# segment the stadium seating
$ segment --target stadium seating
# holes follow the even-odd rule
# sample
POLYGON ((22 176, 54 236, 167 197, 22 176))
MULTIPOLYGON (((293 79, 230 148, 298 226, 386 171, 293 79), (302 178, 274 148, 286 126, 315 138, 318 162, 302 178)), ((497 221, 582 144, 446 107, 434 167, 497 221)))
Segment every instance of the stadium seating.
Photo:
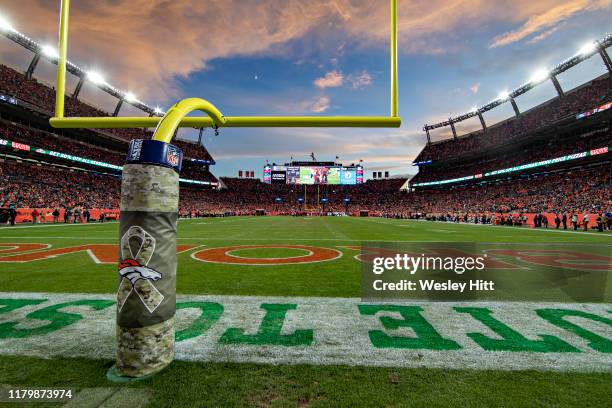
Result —
POLYGON ((419 162, 429 160, 435 161, 462 156, 484 150, 494 148, 511 143, 525 134, 556 122, 564 118, 571 117, 586 110, 597 106, 612 99, 612 89, 609 74, 604 77, 594 80, 567 94, 562 98, 556 98, 542 105, 523 113, 519 119, 514 118, 487 129, 487 132, 477 131, 456 139, 446 140, 427 144, 415 160, 419 162))
POLYGON ((120 180, 111 176, 57 167, 45 166, 24 162, 5 161, 0 163, 0 207, 6 207, 13 202, 17 207, 30 208, 53 208, 83 206, 90 208, 103 208, 114 209, 118 208, 120 180))
MULTIPOLYGON (((426 190, 409 193, 398 191, 405 180, 397 179, 370 181, 361 186, 320 186, 318 198, 328 198, 329 202, 323 206, 316 206, 317 186, 307 186, 306 191, 306 200, 314 212, 343 212, 354 213, 360 210, 368 210, 379 215, 405 218, 438 214, 532 212, 603 211, 611 206, 612 175, 606 165, 591 169, 584 169, 538 176, 528 179, 501 181, 483 188, 479 185, 437 190, 426 190), (344 202, 344 198, 351 198, 349 205, 344 202)), ((7 161, 0 164, 0 207, 13 203, 20 207, 84 206, 91 208, 118 208, 120 182, 113 176, 7 161)), ((303 205, 297 202, 299 197, 304 197, 304 186, 278 185, 267 185, 255 179, 241 179, 221 178, 228 189, 222 191, 191 188, 181 188, 180 207, 183 214, 219 215, 227 213, 238 214, 255 214, 257 210, 264 210, 270 213, 297 214, 303 210, 303 205), (281 203, 275 202, 277 197, 282 199, 281 203)))
POLYGON ((568 138, 562 138, 555 136, 536 142, 530 142, 521 147, 516 146, 511 149, 504 149, 487 154, 483 151, 483 156, 476 160, 470 160, 455 162, 448 164, 441 162, 431 165, 421 166, 417 175, 411 179, 411 183, 416 183, 456 178, 507 168, 519 165, 563 156, 612 145, 612 128, 606 125, 597 131, 584 133, 574 133, 568 138))
POLYGON ((114 151, 80 141, 57 135, 52 133, 5 121, 0 121, 0 138, 11 140, 37 147, 86 158, 93 160, 101 161, 117 165, 122 165, 125 159, 125 152, 114 151))
MULTIPOLYGON (((11 68, 0 64, 0 92, 27 102, 47 112, 51 115, 51 109, 54 105, 55 95, 55 91, 51 88, 33 79, 27 79, 25 75, 11 68)), ((67 97, 66 102, 66 114, 70 116, 88 117, 95 116, 110 116, 109 114, 87 104, 75 98, 67 97)), ((184 141, 175 140, 173 143, 178 146, 183 150, 185 156, 201 160, 214 161, 209 152, 202 146, 184 141)), ((109 132, 127 141, 139 138, 143 138, 147 139, 151 138, 151 132, 140 129, 113 129, 109 132)))
MULTIPOLYGON (((359 215, 361 211, 388 217, 442 219, 481 214, 491 218, 492 214, 553 212, 590 212, 607 211, 612 205, 610 194, 612 183, 608 162, 596 166, 572 169, 548 168, 544 171, 481 183, 405 192, 399 191, 406 179, 372 180, 357 186, 304 186, 265 184, 257 179, 222 178, 225 189, 215 190, 181 186, 180 211, 183 216, 252 215, 259 213, 298 215, 307 210, 315 214, 335 212, 359 215), (324 205, 318 201, 323 198, 327 199, 324 205)), ((519 120, 513 119, 493 127, 485 134, 477 132, 461 138, 432 144, 425 147, 416 161, 433 159, 433 165, 423 166, 411 182, 422 182, 463 176, 560 156, 611 145, 612 131, 606 123, 595 129, 587 128, 530 139, 537 129, 542 129, 612 97, 608 79, 598 79, 570 93, 563 99, 555 99, 524 114, 519 120), (509 143, 514 143, 513 149, 506 149, 509 143)), ((67 163, 59 161, 50 164, 33 155, 17 161, 12 158, 0 159, 0 207, 13 204, 21 208, 71 208, 76 206, 103 209, 118 209, 120 182, 117 175, 96 173, 94 168, 80 170, 64 167, 67 163)), ((119 165, 123 164, 127 142, 102 142, 96 134, 85 140, 77 140, 64 133, 60 134, 0 119, 0 138, 86 158, 119 165)), ((10 68, 0 65, 0 91, 49 111, 55 95, 52 89, 10 68)), ((207 166, 197 165, 186 159, 181 177, 217 183, 207 166)), ((67 112, 76 116, 98 116, 107 114, 76 99, 67 98, 67 112)), ((176 141, 187 157, 213 161, 204 147, 185 142, 176 141)), ((125 141, 150 136, 149 132, 136 129, 122 129, 113 133, 125 141)))

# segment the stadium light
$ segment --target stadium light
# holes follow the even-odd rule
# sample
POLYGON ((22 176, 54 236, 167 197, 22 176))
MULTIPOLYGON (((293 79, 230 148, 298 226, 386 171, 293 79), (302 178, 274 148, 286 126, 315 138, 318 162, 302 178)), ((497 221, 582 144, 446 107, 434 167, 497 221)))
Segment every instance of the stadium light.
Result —
POLYGON ((92 71, 87 73, 87 78, 92 82, 97 85, 102 85, 106 83, 104 77, 100 74, 98 72, 92 71))
POLYGON ((502 91, 498 96, 498 100, 503 101, 508 100, 510 96, 509 92, 507 91, 502 91))
POLYGON ((5 31, 15 31, 15 30, 8 20, 5 17, 1 16, 0 17, 0 30, 5 31))
POLYGON ((158 106, 157 105, 154 109, 154 113, 158 115, 159 115, 163 113, 162 109, 158 106))
POLYGON ((533 74, 530 80, 531 83, 538 83, 543 81, 549 77, 550 76, 550 72, 548 70, 544 69, 540 69, 533 74))
POLYGON ((579 53, 579 54, 584 55, 592 53, 596 48, 597 46, 598 45, 594 42, 589 42, 580 48, 579 53))
POLYGON ((124 97, 124 98, 128 103, 132 103, 137 102, 137 99, 135 95, 131 92, 127 92, 124 97))
POLYGON ((478 111, 478 107, 477 106, 473 106, 470 111, 470 112, 475 113, 478 111))
POLYGON ((59 58, 59 54, 57 50, 53 47, 48 45, 45 45, 41 47, 41 52, 46 56, 52 58, 59 58))

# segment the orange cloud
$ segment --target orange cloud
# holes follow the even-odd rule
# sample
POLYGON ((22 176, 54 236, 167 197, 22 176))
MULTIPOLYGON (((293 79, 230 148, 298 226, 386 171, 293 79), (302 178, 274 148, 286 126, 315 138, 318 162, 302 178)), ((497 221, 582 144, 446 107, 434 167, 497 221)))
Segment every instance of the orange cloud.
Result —
POLYGON ((510 44, 519 41, 532 34, 548 29, 545 33, 539 35, 533 41, 537 42, 556 31, 556 25, 579 13, 606 8, 612 5, 612 0, 574 0, 560 4, 541 13, 531 17, 520 27, 516 30, 505 33, 495 37, 489 48, 493 48, 510 44))
POLYGON ((314 81, 315 86, 321 89, 329 88, 334 87, 339 87, 343 85, 344 79, 343 74, 337 71, 332 71, 327 73, 324 77, 318 78, 314 81))
POLYGON ((356 89, 362 89, 371 85, 372 85, 373 81, 372 77, 366 70, 358 74, 348 76, 348 81, 351 85, 351 88, 356 89))
MULTIPOLYGON (((286 56, 292 52, 282 45, 313 32, 317 39, 316 46, 338 48, 338 43, 324 44, 332 37, 325 34, 331 30, 340 30, 353 40, 351 44, 385 46, 389 32, 388 0, 356 1, 350 0, 224 0, 81 0, 72 3, 70 29, 70 59, 82 66, 99 68, 110 82, 119 88, 132 90, 143 100, 162 99, 179 95, 176 79, 207 68, 212 59, 238 55, 275 54, 286 56)), ((458 27, 478 27, 500 21, 523 24, 520 29, 500 36, 494 40, 495 46, 506 44, 548 27, 581 11, 607 7, 612 0, 516 0, 509 2, 478 0, 399 0, 400 52, 445 53, 446 42, 435 42, 436 35, 449 33, 458 27)), ((2 3, 1 10, 17 28, 32 37, 52 44, 57 41, 58 1, 21 0, 2 3)), ((23 64, 23 51, 3 41, 0 48, 4 61, 23 64)))
POLYGON ((304 104, 304 108, 309 111, 316 113, 320 113, 324 112, 330 108, 331 102, 330 98, 326 96, 320 96, 313 101, 309 101, 304 104))

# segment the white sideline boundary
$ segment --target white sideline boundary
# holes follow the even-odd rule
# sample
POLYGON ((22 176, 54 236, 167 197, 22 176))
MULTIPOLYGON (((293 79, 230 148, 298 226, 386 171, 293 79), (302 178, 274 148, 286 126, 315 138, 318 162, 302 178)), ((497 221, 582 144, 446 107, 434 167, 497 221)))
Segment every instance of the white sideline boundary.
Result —
MULTIPOLYGON (((186 361, 243 362, 270 364, 296 364, 467 369, 528 370, 586 372, 612 372, 612 354, 593 350, 586 339, 558 327, 539 317, 534 310, 541 308, 572 309, 610 318, 611 304, 591 304, 532 302, 433 302, 424 301, 393 302, 393 305, 417 306, 423 309, 420 313, 441 336, 460 344, 460 349, 454 350, 411 349, 394 347, 376 348, 370 338, 370 332, 378 330, 389 336, 409 338, 416 336, 412 329, 387 330, 381 323, 381 317, 401 319, 400 313, 383 311, 370 316, 360 313, 358 305, 366 303, 354 298, 226 296, 207 296, 179 295, 177 302, 214 302, 223 306, 223 312, 208 330, 197 332, 195 336, 177 343, 176 359, 186 361), (531 340, 540 339, 540 335, 555 336, 579 350, 578 352, 534 352, 486 351, 469 337, 467 333, 480 333, 492 338, 500 338, 486 326, 466 313, 459 313, 452 308, 461 306, 482 307, 491 310, 494 317, 531 340), (241 328, 248 336, 257 333, 265 312, 260 308, 263 303, 296 304, 297 308, 287 311, 280 334, 289 335, 299 330, 313 330, 313 343, 294 346, 285 346, 265 344, 223 344, 219 340, 228 328, 241 328)), ((0 338, 0 355, 16 355, 46 358, 59 357, 82 357, 96 359, 115 359, 115 305, 101 310, 95 311, 86 306, 70 306, 58 311, 82 316, 81 320, 44 335, 36 335, 0 338)), ((51 305, 78 300, 115 300, 115 295, 97 294, 0 293, 0 299, 49 299, 40 305, 27 306, 0 315, 0 323, 17 322, 15 328, 24 330, 49 325, 48 321, 25 318, 27 314, 51 305)), ((612 340, 612 326, 582 318, 568 317, 566 319, 601 337, 612 340)), ((185 330, 202 314, 200 309, 190 308, 177 311, 177 330, 185 330)))
MULTIPOLYGON (((0 230, 7 229, 21 229, 34 228, 57 227, 65 227, 70 226, 74 227, 81 226, 92 226, 96 225, 100 226, 110 224, 118 224, 120 221, 106 221, 103 223, 96 222, 84 223, 40 223, 35 225, 31 225, 7 226, 0 225, 0 230)), ((178 221, 192 220, 187 218, 178 218, 178 221)))
POLYGON ((529 232, 548 231, 546 232, 566 233, 588 235, 596 235, 596 236, 612 238, 612 233, 604 231, 605 232, 587 232, 579 230, 575 231, 569 229, 565 230, 553 228, 532 228, 528 226, 524 227, 514 226, 505 226, 486 224, 464 223, 458 223, 442 221, 414 220, 409 220, 407 221, 419 222, 436 223, 448 225, 477 226, 477 227, 502 228, 516 230, 523 230, 529 232))

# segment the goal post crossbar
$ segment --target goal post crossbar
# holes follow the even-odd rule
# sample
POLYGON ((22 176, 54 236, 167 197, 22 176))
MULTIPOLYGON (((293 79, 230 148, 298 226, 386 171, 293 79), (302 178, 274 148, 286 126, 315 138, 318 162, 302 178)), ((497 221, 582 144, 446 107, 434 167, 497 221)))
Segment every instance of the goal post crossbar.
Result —
MULTIPOLYGON (((185 117, 177 123, 178 127, 187 127, 196 128, 216 126, 225 127, 350 127, 377 128, 397 128, 401 126, 402 121, 398 114, 397 31, 397 0, 390 0, 390 82, 391 86, 390 109, 390 116, 227 116, 224 123, 216 123, 209 117, 185 117)), ((59 37, 55 110, 54 117, 50 119, 51 126, 57 128, 153 128, 158 126, 163 118, 157 116, 145 117, 65 117, 66 70, 68 47, 68 35, 70 0, 61 0, 60 24, 59 37)))

